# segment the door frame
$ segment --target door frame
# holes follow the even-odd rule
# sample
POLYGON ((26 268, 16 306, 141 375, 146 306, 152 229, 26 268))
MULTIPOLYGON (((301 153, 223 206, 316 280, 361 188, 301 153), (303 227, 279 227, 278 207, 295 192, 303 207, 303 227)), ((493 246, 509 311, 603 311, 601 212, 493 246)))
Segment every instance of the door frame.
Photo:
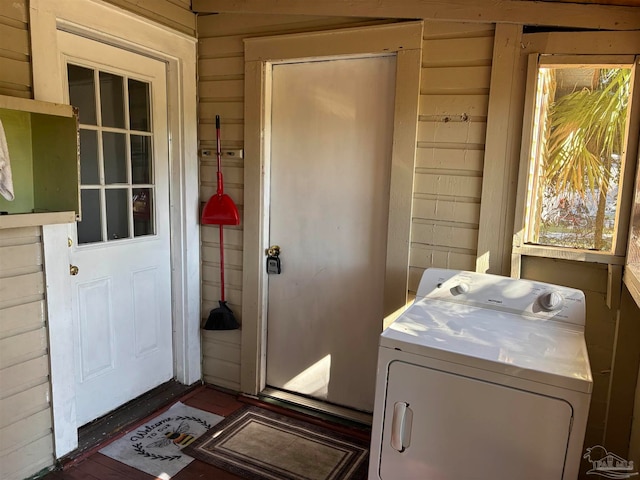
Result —
MULTIPOLYGON (((166 64, 169 154, 169 172, 172 309, 174 376, 180 382, 189 386, 201 379, 200 314, 200 280, 199 217, 197 136, 196 39, 106 3, 92 0, 30 0, 30 19, 34 97, 39 100, 63 103, 61 96, 63 81, 57 44, 57 30, 61 29, 159 60, 166 64)), ((77 425, 75 411, 75 387, 70 278, 67 269, 52 271, 47 270, 48 324, 51 373, 53 425, 55 456, 59 458, 77 447, 77 425)))
POLYGON ((270 112, 271 70, 273 64, 294 60, 302 61, 335 58, 345 58, 396 53, 396 80, 393 141, 391 168, 384 304, 385 316, 407 303, 411 216, 420 85, 423 21, 414 21, 377 26, 350 28, 338 30, 245 39, 245 158, 244 179, 245 205, 243 259, 243 286, 241 362, 241 391, 255 395, 266 387, 266 353, 268 280, 264 265, 264 253, 269 241, 270 112))

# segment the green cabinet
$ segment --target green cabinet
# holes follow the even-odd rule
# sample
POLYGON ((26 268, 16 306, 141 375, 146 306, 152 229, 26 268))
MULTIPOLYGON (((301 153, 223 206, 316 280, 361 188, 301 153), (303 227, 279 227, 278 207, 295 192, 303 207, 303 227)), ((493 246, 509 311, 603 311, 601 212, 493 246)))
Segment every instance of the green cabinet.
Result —
POLYGON ((13 181, 14 201, 9 201, 0 195, 0 211, 12 214, 73 211, 78 219, 80 214, 78 128, 77 116, 71 106, 0 95, 0 117, 6 136, 13 181))

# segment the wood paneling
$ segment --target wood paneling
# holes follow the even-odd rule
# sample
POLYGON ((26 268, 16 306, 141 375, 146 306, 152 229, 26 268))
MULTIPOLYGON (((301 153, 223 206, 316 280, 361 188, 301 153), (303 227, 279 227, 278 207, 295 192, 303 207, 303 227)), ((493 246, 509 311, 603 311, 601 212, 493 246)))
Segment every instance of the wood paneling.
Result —
MULTIPOLYGON (((327 30, 336 28, 380 24, 388 21, 355 18, 298 16, 250 15, 199 15, 197 24, 199 40, 198 72, 199 78, 199 149, 216 150, 215 115, 221 115, 221 138, 222 148, 244 148, 244 38, 327 30)), ((235 389, 240 389, 240 333, 203 331, 203 367, 204 379, 209 383, 235 389)), ((212 308, 217 308, 220 297, 220 284, 218 226, 201 226, 202 248, 202 315, 204 321, 212 308)), ((241 322, 243 249, 243 224, 238 227, 225 227, 225 292, 227 301, 236 318, 241 322)), ((243 215, 244 180, 243 160, 224 160, 222 166, 226 191, 240 208, 241 219, 243 215)), ((200 199, 206 202, 216 191, 216 166, 215 157, 200 157, 200 199)))
MULTIPOLYGON (((321 2, 310 2, 306 0, 290 0, 275 2, 268 0, 244 0, 240 2, 230 2, 226 0, 192 0, 193 10, 201 12, 275 14, 283 15, 288 14, 336 15, 382 18, 416 18, 493 23, 508 23, 619 30, 632 30, 640 27, 640 16, 635 8, 630 6, 583 5, 569 2, 548 2, 543 8, 536 1, 506 0, 406 0, 400 2, 393 0, 360 0, 356 2, 346 2, 342 0, 325 0, 321 2)), ((628 2, 636 0, 617 0, 628 2)))
POLYGON ((10 2, 0 2, 0 94, 26 98, 32 98, 32 88, 28 23, 28 1, 12 1, 10 2))
POLYGON ((3 479, 22 479, 53 463, 53 441, 51 425, 48 344, 44 313, 44 280, 41 236, 40 229, 36 227, 0 229, 0 386, 0 462, 3 479))
POLYGON ((174 0, 105 0, 107 2, 139 15, 175 29, 191 36, 196 36, 196 15, 190 9, 190 5, 188 1, 174 0))
POLYGON ((606 421, 610 405, 610 384, 612 375, 617 322, 617 312, 608 308, 606 304, 607 280, 608 275, 607 266, 603 265, 533 257, 523 257, 521 277, 580 289, 585 293, 587 309, 585 336, 594 383, 584 448, 599 444, 604 446, 606 421))
POLYGON ((236 391, 240 390, 240 349, 241 337, 239 329, 230 331, 203 331, 203 368, 205 372, 204 376, 205 382, 225 387, 236 391))
POLYGON ((477 248, 487 116, 494 29, 493 25, 443 22, 425 22, 424 33, 419 124, 414 187, 413 218, 411 245, 409 290, 414 293, 424 268, 433 267, 474 270, 477 248))

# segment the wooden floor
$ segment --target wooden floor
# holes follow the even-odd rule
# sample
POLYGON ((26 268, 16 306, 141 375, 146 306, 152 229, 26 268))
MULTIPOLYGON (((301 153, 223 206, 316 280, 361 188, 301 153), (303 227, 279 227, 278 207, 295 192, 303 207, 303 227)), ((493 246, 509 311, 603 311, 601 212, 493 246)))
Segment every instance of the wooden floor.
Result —
MULTIPOLYGON (((371 433, 370 428, 362 425, 357 427, 346 422, 327 421, 326 415, 319 414, 312 416, 287 408, 266 404, 250 399, 241 402, 233 395, 219 391, 212 387, 200 387, 177 400, 192 407, 226 417, 248 403, 260 406, 293 417, 300 418, 312 423, 326 426, 331 425, 332 429, 357 438, 368 441, 371 433)), ((45 480, 157 480, 155 476, 142 472, 110 458, 97 452, 107 444, 102 444, 73 459, 71 465, 67 464, 62 471, 54 471, 41 478, 45 480)), ((199 460, 194 460, 170 480, 242 480, 242 477, 229 473, 199 460)), ((167 406, 130 426, 119 435, 110 440, 113 441, 146 422, 171 406, 167 406)))
MULTIPOLYGON (((66 467, 64 471, 54 471, 42 478, 46 480, 155 480, 156 477, 135 469, 96 452, 89 454, 86 458, 80 459, 72 466, 66 467)), ((233 396, 208 387, 204 387, 195 391, 186 398, 180 399, 184 404, 223 416, 227 416, 244 405, 233 396)), ((198 479, 235 480, 242 478, 197 460, 196 459, 172 478, 172 480, 194 480, 198 479)))

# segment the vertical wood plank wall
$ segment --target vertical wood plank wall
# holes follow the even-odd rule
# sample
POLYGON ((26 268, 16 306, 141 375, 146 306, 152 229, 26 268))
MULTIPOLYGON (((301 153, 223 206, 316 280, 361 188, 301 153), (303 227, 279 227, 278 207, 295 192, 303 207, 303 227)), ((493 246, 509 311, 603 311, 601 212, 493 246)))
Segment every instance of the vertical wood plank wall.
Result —
MULTIPOLYGON (((209 150, 213 155, 200 157, 201 201, 206 202, 216 190, 216 157, 215 115, 221 115, 221 137, 222 149, 241 149, 244 145, 244 38, 377 24, 383 22, 354 18, 328 18, 304 16, 226 15, 204 15, 198 17, 199 54, 198 72, 199 78, 199 148, 209 150)), ((203 372, 205 382, 236 390, 240 390, 240 331, 210 331, 202 330, 203 372)), ((205 319, 211 309, 217 307, 220 298, 219 235, 217 226, 201 226, 202 252, 202 311, 205 319)), ((225 296, 237 319, 241 322, 243 223, 236 227, 224 227, 225 269, 225 296)), ((243 211, 243 185, 244 179, 243 160, 224 158, 223 165, 225 193, 229 194, 238 206, 242 223, 243 211)))
POLYGON ((50 396, 47 332, 45 320, 43 256, 41 228, 37 227, 0 230, 0 386, 0 477, 4 480, 22 479, 52 465, 54 461, 50 396))
POLYGON ((423 271, 430 267, 475 270, 477 248, 486 126, 495 26, 491 24, 470 24, 426 21, 424 26, 423 59, 420 96, 418 137, 414 186, 413 215, 410 256, 409 291, 415 293, 423 271))

